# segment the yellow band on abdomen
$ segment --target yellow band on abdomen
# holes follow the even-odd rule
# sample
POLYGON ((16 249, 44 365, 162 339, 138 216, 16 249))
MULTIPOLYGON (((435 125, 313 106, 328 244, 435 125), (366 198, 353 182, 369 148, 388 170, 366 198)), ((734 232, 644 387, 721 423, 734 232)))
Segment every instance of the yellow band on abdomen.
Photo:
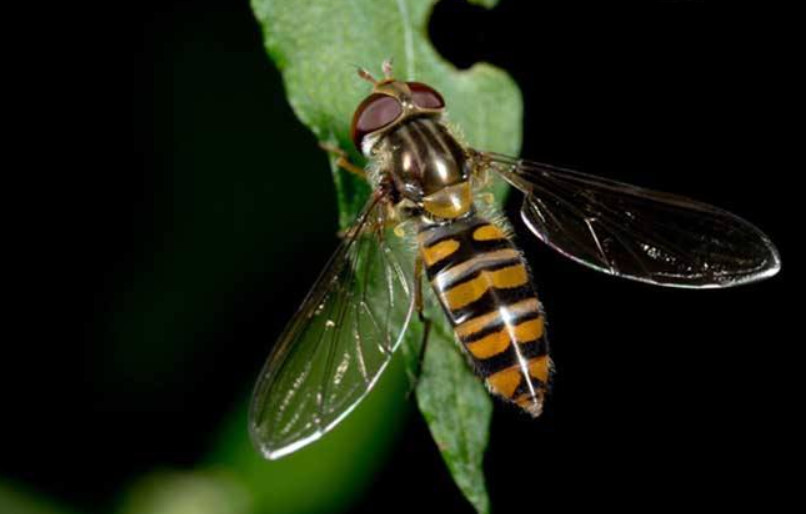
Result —
POLYGON ((458 310, 477 300, 490 288, 506 289, 521 286, 528 283, 528 276, 525 266, 519 263, 494 271, 482 271, 477 277, 461 283, 442 293, 446 305, 453 310, 458 310))

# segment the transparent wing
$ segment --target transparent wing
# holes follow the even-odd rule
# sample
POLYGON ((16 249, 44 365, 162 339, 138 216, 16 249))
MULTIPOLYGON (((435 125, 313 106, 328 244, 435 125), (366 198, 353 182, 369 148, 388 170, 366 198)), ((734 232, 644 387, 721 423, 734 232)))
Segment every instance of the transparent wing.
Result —
POLYGON ((476 152, 475 156, 483 169, 490 168, 526 194, 521 214, 531 231, 551 247, 573 260, 603 272, 626 278, 664 286, 695 288, 727 287, 762 279, 774 275, 780 268, 780 258, 775 247, 767 236, 750 223, 724 210, 680 196, 654 191, 575 171, 490 153, 476 152))
POLYGON ((249 423, 252 440, 268 459, 279 458, 316 440, 340 422, 371 390, 402 339, 413 312, 412 277, 413 259, 405 243, 384 229, 385 204, 380 199, 373 199, 367 205, 354 226, 330 260, 295 316, 281 336, 263 369, 252 398, 249 423))

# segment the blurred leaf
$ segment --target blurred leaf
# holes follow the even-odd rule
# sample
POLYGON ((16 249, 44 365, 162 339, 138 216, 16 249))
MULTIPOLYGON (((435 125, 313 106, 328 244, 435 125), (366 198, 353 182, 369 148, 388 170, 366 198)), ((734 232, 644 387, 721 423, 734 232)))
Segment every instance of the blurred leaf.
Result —
MULTIPOLYGON (((377 74, 383 59, 393 58, 396 78, 428 82, 443 94, 448 104, 452 126, 468 144, 478 148, 510 154, 518 154, 521 138, 522 103, 518 87, 503 71, 486 64, 478 64, 465 71, 458 70, 440 57, 427 39, 427 22, 434 0, 354 0, 350 2, 300 2, 293 0, 252 0, 253 9, 262 26, 267 50, 282 73, 289 101, 298 118, 320 139, 345 149, 356 164, 364 162, 350 140, 349 127, 354 110, 369 91, 368 84, 355 75, 356 66, 363 66, 377 74)), ((489 396, 461 358, 441 312, 435 312, 434 344, 428 348, 424 365, 425 374, 417 389, 420 407, 458 485, 479 511, 488 511, 481 464, 491 412, 489 396)), ((336 167, 334 157, 330 164, 337 191, 340 227, 348 226, 368 197, 369 189, 365 182, 336 167)), ((419 343, 419 330, 412 330, 405 345, 410 356, 419 343)), ((506 187, 499 184, 494 187, 497 198, 501 203, 506 187)), ((479 4, 490 7, 496 3, 491 0, 475 0, 479 4)))
POLYGON ((342 423, 320 441, 277 461, 267 461, 253 447, 247 435, 246 424, 247 409, 245 403, 229 416, 214 448, 207 458, 192 470, 157 470, 136 481, 124 497, 119 514, 244 514, 279 512, 288 514, 345 511, 372 481, 392 446, 390 442, 398 436, 408 413, 405 402, 407 386, 401 361, 394 361, 380 380, 374 392, 342 423))
POLYGON ((232 473, 221 470, 201 470, 192 472, 170 471, 158 471, 145 476, 131 489, 121 510, 121 514, 248 514, 253 511, 248 492, 232 473))
POLYGON ((42 495, 28 489, 28 486, 17 484, 12 484, 5 482, 0 482, 0 513, 7 514, 70 514, 72 511, 58 505, 50 499, 44 499, 42 495))
POLYGON ((468 0, 469 3, 478 5, 489 9, 494 7, 498 2, 498 0, 468 0))

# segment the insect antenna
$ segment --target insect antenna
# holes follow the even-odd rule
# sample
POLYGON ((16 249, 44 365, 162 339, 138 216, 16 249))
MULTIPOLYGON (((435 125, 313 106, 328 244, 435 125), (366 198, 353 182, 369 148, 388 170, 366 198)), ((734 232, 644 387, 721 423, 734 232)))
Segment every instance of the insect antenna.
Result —
POLYGON ((369 71, 362 67, 358 67, 357 70, 358 76, 374 85, 377 85, 378 81, 369 71))
POLYGON ((391 57, 383 61, 382 66, 383 73, 386 79, 392 79, 393 67, 393 58, 391 57))

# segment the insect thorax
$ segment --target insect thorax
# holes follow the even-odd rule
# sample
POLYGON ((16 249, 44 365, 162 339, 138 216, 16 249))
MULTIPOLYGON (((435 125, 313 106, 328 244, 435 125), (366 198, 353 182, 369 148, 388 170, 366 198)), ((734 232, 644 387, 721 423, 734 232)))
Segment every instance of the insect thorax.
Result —
POLYGON ((415 118, 401 123, 385 134, 378 143, 377 154, 383 167, 392 177, 395 187, 402 198, 411 201, 423 210, 425 214, 436 218, 453 219, 467 214, 472 208, 472 198, 469 180, 469 167, 464 149, 437 118, 429 116, 415 118))

